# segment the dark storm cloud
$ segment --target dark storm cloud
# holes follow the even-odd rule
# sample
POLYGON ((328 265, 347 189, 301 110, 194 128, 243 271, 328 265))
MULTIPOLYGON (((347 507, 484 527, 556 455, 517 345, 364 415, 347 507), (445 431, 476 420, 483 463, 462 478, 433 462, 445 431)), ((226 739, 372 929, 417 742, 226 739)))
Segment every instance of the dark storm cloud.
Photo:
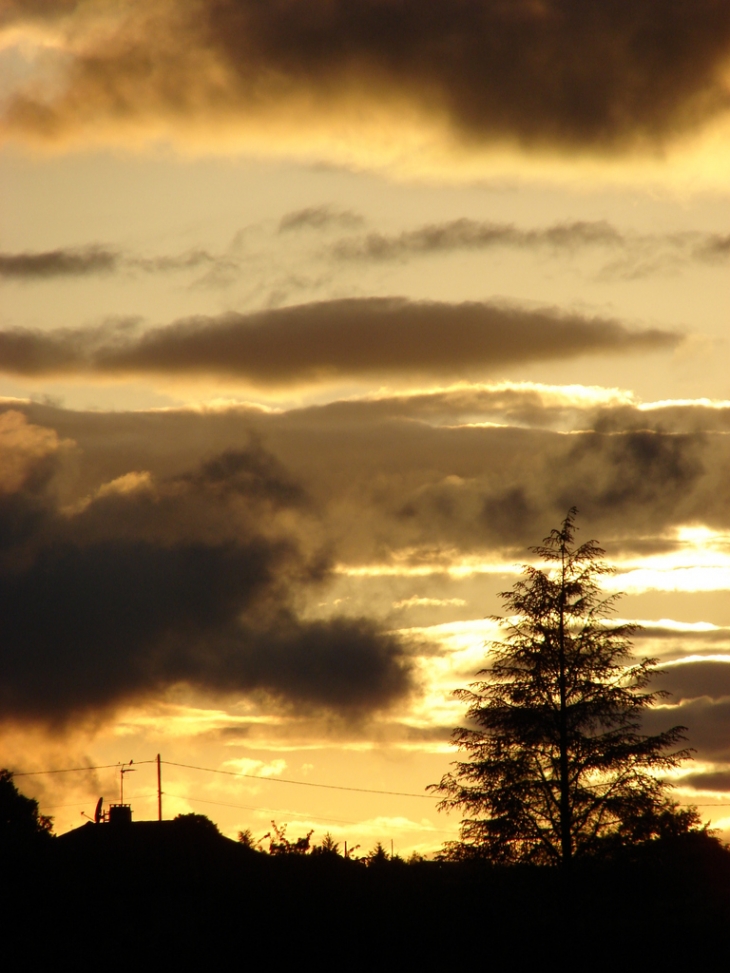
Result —
MULTIPOLYGON (((288 129, 305 133, 310 125, 352 128, 353 120, 387 110, 401 116, 405 107, 443 124, 466 145, 510 141, 529 147, 549 146, 606 151, 661 144, 720 115, 729 108, 726 75, 730 38, 730 6, 714 0, 604 0, 594 3, 572 0, 459 0, 449 3, 425 3, 421 0, 198 0, 169 4, 159 0, 137 0, 110 10, 82 4, 71 19, 75 42, 65 85, 54 98, 44 100, 30 91, 15 98, 6 115, 9 127, 52 137, 97 124, 164 117, 180 128, 191 120, 240 120, 243 125, 265 125, 272 115, 287 120, 288 129)), ((34 2, 27 12, 16 2, 5 16, 8 22, 57 13, 52 5, 34 2)))
POLYGON ((201 250, 192 250, 184 254, 143 257, 96 245, 77 248, 60 248, 44 252, 0 253, 0 278, 28 281, 60 277, 71 277, 110 273, 125 269, 136 269, 152 273, 194 268, 203 264, 215 262, 216 258, 201 250))
POLYGON ((565 313, 552 309, 531 310, 486 302, 445 303, 409 301, 403 298, 366 298, 325 301, 256 312, 187 319, 137 335, 111 324, 104 329, 46 332, 17 329, 0 332, 0 371, 29 375, 92 371, 104 374, 221 374, 243 378, 260 386, 335 379, 345 376, 395 374, 461 377, 517 362, 549 360, 603 352, 622 353, 672 348, 680 342, 680 335, 659 329, 631 329, 617 321, 565 313))
POLYGON ((303 594, 321 584, 328 574, 327 560, 289 529, 278 527, 277 512, 301 510, 307 496, 277 460, 253 441, 249 447, 212 457, 190 473, 159 481, 134 473, 67 508, 58 508, 53 466, 32 461, 22 491, 0 494, 0 711, 5 719, 65 720, 111 710, 118 704, 159 693, 178 682, 223 695, 262 694, 296 710, 329 710, 350 717, 360 717, 404 697, 413 687, 406 645, 370 621, 357 617, 301 618, 296 606, 303 594))
POLYGON ((283 232, 307 228, 307 229, 354 228, 362 225, 364 221, 363 217, 351 210, 341 210, 328 205, 319 205, 305 208, 287 213, 281 219, 279 225, 279 232, 283 232))
POLYGON ((365 620, 338 618, 307 622, 285 607, 261 619, 259 600, 271 597, 272 584, 286 552, 262 541, 217 546, 179 542, 170 547, 121 540, 84 547, 57 544, 41 553, 27 570, 5 572, 0 597, 4 618, 3 669, 0 690, 4 717, 59 718, 108 709, 121 702, 158 693, 179 682, 227 696, 262 692, 286 704, 356 715, 388 705, 409 692, 411 682, 402 643, 365 620))

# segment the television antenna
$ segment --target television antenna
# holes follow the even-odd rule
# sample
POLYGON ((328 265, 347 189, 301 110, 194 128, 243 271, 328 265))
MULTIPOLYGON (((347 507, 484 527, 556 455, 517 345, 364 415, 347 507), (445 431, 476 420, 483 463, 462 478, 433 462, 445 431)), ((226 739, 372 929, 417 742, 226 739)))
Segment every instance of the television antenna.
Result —
POLYGON ((128 764, 122 764, 120 768, 120 804, 124 803, 123 793, 124 791, 124 774, 137 771, 131 766, 134 760, 130 760, 128 764))

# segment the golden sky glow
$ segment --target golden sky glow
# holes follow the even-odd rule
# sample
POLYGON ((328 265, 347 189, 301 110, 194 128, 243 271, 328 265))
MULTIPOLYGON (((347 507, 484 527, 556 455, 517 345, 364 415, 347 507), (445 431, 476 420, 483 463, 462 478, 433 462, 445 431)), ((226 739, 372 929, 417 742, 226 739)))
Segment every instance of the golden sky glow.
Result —
MULTIPOLYGON (((730 6, 674 0, 437 3, 425 18, 420 0, 254 3, 249 0, 10 0, 0 13, 0 178, 6 190, 0 227, 0 615, 8 626, 2 649, 0 765, 28 772, 86 766, 104 769, 18 779, 65 831, 119 792, 118 763, 164 756, 164 813, 205 812, 229 835, 287 822, 294 838, 312 828, 368 850, 379 840, 402 853, 433 851, 459 828, 424 790, 446 772, 463 707, 450 696, 484 665, 502 602, 537 543, 576 505, 581 539, 598 538, 617 572, 604 580, 621 619, 639 621, 635 652, 662 659, 664 699, 651 720, 686 724, 697 758, 676 777, 678 800, 702 804, 702 817, 730 830, 730 351, 728 347, 730 6)), ((141 762, 124 784, 139 819, 156 813, 154 765, 141 762)))

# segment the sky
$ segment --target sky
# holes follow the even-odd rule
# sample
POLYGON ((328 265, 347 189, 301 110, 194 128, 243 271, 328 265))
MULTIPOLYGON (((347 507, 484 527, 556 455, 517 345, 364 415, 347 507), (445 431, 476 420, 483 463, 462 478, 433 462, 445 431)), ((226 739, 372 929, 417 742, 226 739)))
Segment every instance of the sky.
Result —
POLYGON ((605 591, 620 594, 616 617, 640 622, 634 652, 661 661, 655 688, 667 692, 648 720, 652 731, 685 725, 693 756, 672 778, 675 800, 698 805, 703 819, 730 836, 730 348, 726 337, 730 303, 730 6, 720 0, 266 0, 6 0, 0 12, 0 417, 0 764, 24 773, 82 767, 84 772, 17 777, 62 832, 82 823, 99 798, 119 799, 120 763, 136 762, 123 784, 137 820, 156 816, 155 754, 163 755, 164 814, 207 813, 226 834, 268 832, 272 819, 300 834, 427 855, 458 833, 458 814, 441 814, 427 788, 448 771, 464 706, 451 696, 486 663, 502 601, 535 546, 576 506, 580 541, 597 539, 616 570, 605 591))

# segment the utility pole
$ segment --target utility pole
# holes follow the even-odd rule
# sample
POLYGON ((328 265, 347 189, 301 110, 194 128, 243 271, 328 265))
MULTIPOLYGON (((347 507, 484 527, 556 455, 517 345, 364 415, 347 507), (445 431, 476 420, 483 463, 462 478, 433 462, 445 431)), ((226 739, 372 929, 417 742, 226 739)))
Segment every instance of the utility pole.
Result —
POLYGON ((159 752, 156 757, 157 771, 157 791, 158 817, 158 821, 162 821, 162 800, 161 777, 161 758, 159 752))

